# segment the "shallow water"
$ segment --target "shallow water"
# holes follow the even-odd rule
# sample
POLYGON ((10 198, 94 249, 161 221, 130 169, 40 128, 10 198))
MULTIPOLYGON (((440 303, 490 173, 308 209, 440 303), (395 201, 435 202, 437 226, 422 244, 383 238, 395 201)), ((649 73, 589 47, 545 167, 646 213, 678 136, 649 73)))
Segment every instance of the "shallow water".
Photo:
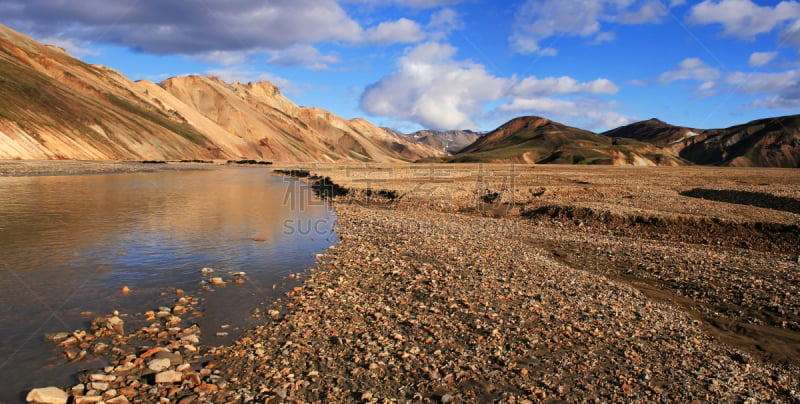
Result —
POLYGON ((265 169, 232 168, 222 169, 174 172, 71 176, 0 178, 0 381, 0 402, 19 402, 29 388, 48 385, 71 386, 77 371, 102 365, 102 361, 67 364, 57 356, 61 351, 43 338, 45 333, 86 329, 92 317, 81 316, 81 311, 104 315, 114 310, 134 315, 175 301, 174 287, 202 297, 200 326, 203 330, 203 345, 223 344, 251 325, 250 312, 285 293, 287 275, 313 267, 314 256, 335 242, 334 217, 324 204, 313 199, 309 189, 303 184, 273 176, 265 169), (211 267, 224 276, 230 271, 245 271, 248 279, 244 285, 229 285, 211 292, 201 291, 201 267, 211 267), (231 325, 223 331, 232 333, 228 339, 214 337, 222 325, 231 325), (132 290, 127 296, 119 291, 124 285, 132 290))

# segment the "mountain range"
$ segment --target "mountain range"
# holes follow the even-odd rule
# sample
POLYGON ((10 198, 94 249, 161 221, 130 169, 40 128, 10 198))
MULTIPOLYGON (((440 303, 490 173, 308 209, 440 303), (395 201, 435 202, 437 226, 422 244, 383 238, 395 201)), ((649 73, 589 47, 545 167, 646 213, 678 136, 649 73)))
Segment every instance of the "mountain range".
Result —
POLYGON ((511 161, 525 163, 540 163, 623 165, 704 165, 752 167, 800 167, 800 114, 759 120, 723 129, 697 129, 670 125, 656 118, 631 124, 599 134, 561 124, 541 117, 520 117, 509 122, 479 139, 473 144, 454 155, 440 160, 451 162, 492 162, 511 161))
POLYGON ((191 76, 173 78, 158 84, 146 80, 134 82, 113 69, 84 63, 58 48, 41 44, 0 24, 0 159, 133 159, 218 159, 241 158, 283 161, 343 161, 398 162, 443 155, 442 151, 391 133, 362 119, 346 120, 322 109, 297 106, 285 97, 270 83, 229 84, 213 77, 191 76))
POLYGON ((253 159, 289 162, 380 162, 387 163, 421 161, 458 162, 499 162, 625 165, 691 165, 800 167, 800 115, 770 118, 722 129, 697 129, 670 125, 657 119, 638 122, 599 134, 538 117, 519 117, 486 134, 469 131, 422 131, 405 135, 360 119, 345 119, 319 108, 297 106, 281 94, 280 90, 269 82, 229 83, 213 77, 187 76, 172 78, 159 83, 144 80, 135 82, 109 67, 86 64, 59 48, 43 45, 0 24, 0 159, 166 160, 191 159, 253 159))

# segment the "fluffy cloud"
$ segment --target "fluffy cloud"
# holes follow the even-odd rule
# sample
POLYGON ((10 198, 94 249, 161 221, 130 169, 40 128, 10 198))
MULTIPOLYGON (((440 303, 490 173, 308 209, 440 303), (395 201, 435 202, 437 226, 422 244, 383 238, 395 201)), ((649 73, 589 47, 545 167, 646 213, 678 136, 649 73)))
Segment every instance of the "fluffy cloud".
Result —
POLYGON ((726 78, 727 83, 733 85, 736 91, 750 94, 763 93, 780 93, 786 89, 797 86, 800 76, 800 71, 796 70, 787 70, 789 71, 774 73, 754 73, 736 72, 729 74, 726 78))
POLYGON ((748 62, 749 66, 754 67, 758 67, 763 66, 769 63, 777 57, 778 52, 755 52, 750 55, 748 62))
POLYGON ((620 106, 617 102, 588 97, 580 97, 569 100, 543 97, 539 98, 518 98, 509 103, 499 106, 498 111, 507 113, 513 116, 524 114, 544 116, 566 122, 570 124, 592 130, 604 130, 619 127, 631 123, 635 119, 615 111, 620 106))
POLYGON ((311 43, 325 41, 357 41, 363 38, 364 32, 360 25, 348 16, 335 0, 204 0, 196 4, 177 0, 90 0, 72 1, 48 0, 0 0, 3 18, 8 24, 36 34, 40 37, 47 37, 68 31, 72 37, 83 41, 102 42, 131 47, 145 52, 161 54, 199 54, 215 51, 230 51, 260 49, 283 49, 297 43, 311 43))
POLYGON ((667 83, 680 80, 713 81, 718 79, 722 76, 720 70, 709 66, 701 60, 697 58, 687 58, 678 64, 677 68, 675 70, 663 73, 659 79, 662 83, 667 83))
POLYGON ((762 95, 763 98, 757 100, 748 106, 772 109, 787 110, 800 108, 800 70, 789 70, 784 72, 770 73, 737 72, 729 74, 725 81, 732 86, 731 91, 740 93, 762 95))
POLYGON ((431 19, 426 28, 431 32, 432 39, 439 40, 446 38, 451 32, 463 28, 464 24, 462 23, 458 14, 455 10, 448 8, 444 8, 434 13, 431 17, 431 19))
MULTIPOLYGON (((510 39, 514 49, 520 53, 541 53, 542 49, 540 43, 544 39, 557 35, 588 37, 599 35, 593 42, 598 43, 609 39, 608 34, 600 31, 604 23, 634 24, 658 23, 669 13, 667 9, 659 0, 579 0, 573 1, 551 0, 527 0, 516 13, 517 17, 512 27, 513 33, 510 39)), ((553 54, 552 49, 547 52, 553 54)))
POLYGON ((200 61, 218 64, 225 66, 230 66, 243 64, 247 63, 250 57, 250 52, 246 51, 228 51, 216 50, 193 55, 193 58, 200 61))
POLYGON ((540 79, 532 76, 525 79, 513 87, 511 92, 513 96, 528 97, 537 97, 550 96, 558 94, 614 94, 620 90, 614 83, 607 79, 602 78, 589 82, 581 83, 570 77, 551 77, 540 79))
POLYGON ((607 79, 599 79, 583 83, 569 77, 529 77, 522 80, 492 76, 482 65, 453 59, 457 49, 450 45, 433 42, 427 42, 409 50, 398 62, 398 71, 369 86, 361 96, 361 109, 374 116, 383 116, 416 123, 431 129, 479 129, 472 119, 494 115, 509 115, 513 113, 531 113, 580 121, 589 126, 595 126, 624 121, 628 122, 625 117, 613 111, 618 105, 584 95, 615 94, 619 88, 607 79), (502 103, 494 111, 488 111, 488 103, 502 103), (556 97, 573 97, 569 100, 556 97))
POLYGON ((388 116, 418 123, 426 127, 436 129, 471 128, 476 130, 477 126, 472 120, 482 109, 482 103, 500 98, 510 84, 510 80, 494 77, 488 73, 483 66, 467 62, 453 61, 456 48, 449 45, 432 42, 426 42, 411 50, 399 60, 398 71, 369 86, 362 95, 360 106, 367 113, 378 116, 388 116))
POLYGON ((782 26, 787 22, 800 19, 800 3, 793 1, 782 1, 773 7, 757 5, 750 0, 724 0, 718 1, 706 0, 692 7, 689 17, 689 22, 695 24, 722 24, 724 29, 724 35, 746 39, 754 36, 772 31, 782 26))
POLYGON ((331 54, 326 55, 321 53, 318 49, 313 46, 306 44, 298 44, 279 52, 275 52, 267 63, 284 66, 304 66, 312 70, 322 70, 327 69, 329 63, 337 63, 341 60, 335 55, 331 54))
POLYGON ((405 18, 402 18, 396 21, 383 22, 375 27, 368 30, 366 34, 366 39, 370 42, 382 45, 389 45, 399 43, 411 43, 421 41, 425 36, 420 25, 413 21, 405 18))
POLYGON ((96 56, 100 54, 99 52, 91 49, 88 42, 65 37, 62 35, 56 35, 48 37, 40 38, 40 42, 45 44, 59 47, 65 50, 72 55, 80 57, 89 56, 96 56))

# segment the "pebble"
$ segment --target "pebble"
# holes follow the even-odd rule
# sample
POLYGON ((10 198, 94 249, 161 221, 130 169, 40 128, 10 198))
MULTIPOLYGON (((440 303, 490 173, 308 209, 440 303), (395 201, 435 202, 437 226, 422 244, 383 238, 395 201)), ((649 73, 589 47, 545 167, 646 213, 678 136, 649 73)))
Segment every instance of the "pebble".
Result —
POLYGON ((44 404, 66 404, 70 396, 62 389, 55 387, 45 387, 43 388, 37 388, 30 391, 26 396, 26 401, 31 403, 44 404))
POLYGON ((156 374, 155 379, 155 383, 177 383, 181 381, 183 377, 183 373, 171 370, 167 370, 169 371, 164 371, 156 374))
POLYGON ((170 368, 171 364, 170 359, 155 359, 148 362, 147 367, 151 370, 155 372, 161 372, 170 368))

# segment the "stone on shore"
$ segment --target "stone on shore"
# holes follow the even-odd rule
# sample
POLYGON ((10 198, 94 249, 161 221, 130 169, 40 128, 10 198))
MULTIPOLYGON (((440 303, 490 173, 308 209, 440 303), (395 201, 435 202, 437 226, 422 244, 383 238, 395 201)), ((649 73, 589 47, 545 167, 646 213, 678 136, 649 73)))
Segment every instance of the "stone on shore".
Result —
POLYGON ((183 373, 171 370, 167 370, 169 371, 165 371, 158 373, 155 377, 155 382, 159 384, 176 383, 181 382, 183 377, 183 373))
POLYGON ((155 372, 161 372, 165 370, 169 369, 171 364, 170 359, 163 358, 165 359, 155 359, 148 362, 147 367, 151 370, 155 372))
POLYGON ((41 404, 66 404, 70 396, 62 389, 55 387, 46 387, 44 388, 37 388, 32 390, 27 394, 26 399, 27 402, 41 404))

